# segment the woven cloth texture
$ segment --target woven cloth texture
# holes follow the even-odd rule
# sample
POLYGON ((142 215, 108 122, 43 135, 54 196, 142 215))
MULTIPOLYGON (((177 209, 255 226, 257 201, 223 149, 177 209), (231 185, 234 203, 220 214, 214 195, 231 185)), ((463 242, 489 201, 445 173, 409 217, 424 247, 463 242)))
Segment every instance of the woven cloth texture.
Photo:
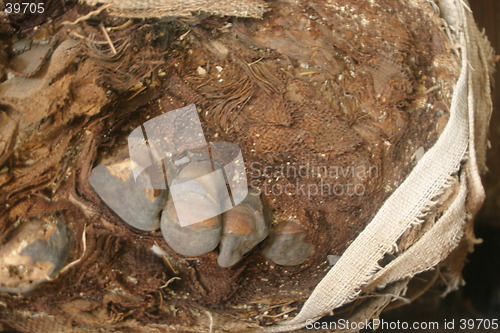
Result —
POLYGON ((194 13, 204 12, 215 15, 244 17, 261 18, 265 10, 265 2, 258 0, 229 0, 223 1, 217 0, 213 1, 209 0, 188 0, 184 1, 162 0, 142 0, 138 1, 130 0, 83 0, 90 5, 103 5, 108 6, 107 10, 113 15, 124 17, 142 18, 165 17, 190 17, 194 13))

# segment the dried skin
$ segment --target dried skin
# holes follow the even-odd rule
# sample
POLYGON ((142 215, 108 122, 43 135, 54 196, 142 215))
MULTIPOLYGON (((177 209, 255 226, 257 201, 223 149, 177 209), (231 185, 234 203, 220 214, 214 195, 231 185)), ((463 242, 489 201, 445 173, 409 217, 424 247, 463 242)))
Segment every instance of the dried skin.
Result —
MULTIPOLYGON (((8 229, 18 217, 35 216, 46 212, 65 211, 79 241, 86 223, 88 249, 80 265, 46 287, 45 292, 23 302, 5 297, 10 308, 56 313, 56 305, 74 298, 92 301, 115 289, 143 297, 148 306, 110 305, 109 310, 117 314, 128 313, 134 319, 146 323, 153 321, 188 326, 200 319, 184 309, 205 306, 213 311, 251 319, 253 324, 267 324, 280 321, 282 317, 262 317, 262 308, 254 304, 278 304, 293 301, 301 302, 329 268, 326 255, 340 255, 412 168, 414 147, 430 148, 448 116, 446 102, 456 77, 455 64, 444 34, 431 19, 434 14, 405 7, 398 1, 378 1, 372 7, 365 1, 338 1, 333 2, 271 3, 272 8, 263 21, 213 18, 189 26, 190 33, 165 50, 158 32, 166 31, 176 38, 189 30, 173 25, 167 28, 145 24, 109 34, 113 40, 128 40, 129 46, 120 57, 100 57, 80 43, 77 48, 53 54, 43 81, 26 81, 21 87, 36 86, 37 92, 21 98, 11 95, 2 100, 20 119, 15 151, 8 159, 12 169, 2 180, 0 231, 8 229), (159 114, 194 103, 199 106, 207 141, 230 141, 242 147, 251 184, 262 190, 263 199, 274 213, 273 228, 290 220, 297 221, 307 233, 303 241, 314 245, 314 252, 301 266, 284 268, 272 264, 257 251, 250 252, 240 263, 229 269, 218 267, 216 253, 208 253, 194 260, 177 255, 163 240, 160 233, 138 234, 126 226, 105 207, 88 183, 89 172, 104 159, 117 151, 131 130, 159 114), (265 176, 262 172, 264 167, 278 168, 288 163, 298 167, 308 161, 316 165, 377 167, 376 176, 349 173, 331 177, 265 176), (322 181, 332 186, 349 182, 365 186, 363 196, 336 195, 292 196, 282 193, 265 193, 265 186, 319 185, 322 181), (168 255, 167 259, 157 257, 149 250, 156 242, 168 255), (79 94, 72 94, 74 80, 82 83, 79 94), (182 278, 162 288, 174 275, 182 278), (207 70, 203 77, 196 70, 201 66, 207 70), (436 84, 440 89, 425 93, 436 84), (87 96, 80 92, 95 91, 87 96)), ((98 322, 110 319, 83 308, 84 317, 72 316, 88 324, 90 315, 98 322)), ((77 32, 83 36, 100 33, 90 25, 81 25, 77 32)), ((76 242, 72 260, 82 255, 81 243, 76 242)), ((270 315, 279 315, 279 308, 272 308, 270 315)))
POLYGON ((10 117, 4 112, 0 112, 0 169, 5 162, 10 156, 13 152, 16 141, 17 131, 17 123, 10 117))

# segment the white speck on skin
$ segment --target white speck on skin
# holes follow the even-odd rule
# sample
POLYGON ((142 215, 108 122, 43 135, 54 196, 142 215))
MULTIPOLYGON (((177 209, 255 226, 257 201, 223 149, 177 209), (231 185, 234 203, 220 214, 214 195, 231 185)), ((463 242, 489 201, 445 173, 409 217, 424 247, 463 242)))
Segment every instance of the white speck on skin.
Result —
POLYGON ((197 69, 197 71, 198 75, 202 76, 206 76, 207 72, 208 71, 204 68, 200 66, 197 69))

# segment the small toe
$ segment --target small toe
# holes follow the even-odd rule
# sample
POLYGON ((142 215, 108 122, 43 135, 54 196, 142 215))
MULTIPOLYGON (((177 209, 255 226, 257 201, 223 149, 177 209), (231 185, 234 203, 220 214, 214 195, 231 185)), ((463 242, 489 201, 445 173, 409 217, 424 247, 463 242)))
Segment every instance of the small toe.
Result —
MULTIPOLYGON (((161 215, 161 229, 164 239, 172 250, 184 256, 193 257, 200 256, 214 250, 220 242, 221 236, 221 231, 222 227, 220 221, 220 216, 213 217, 200 222, 186 226, 181 226, 175 208, 184 209, 188 207, 175 207, 172 199, 170 197, 166 206, 161 215)), ((196 201, 189 202, 190 208, 194 212, 201 208, 197 206, 196 201)))
POLYGON ((160 224, 160 213, 165 204, 167 193, 166 189, 154 189, 144 185, 148 182, 149 174, 145 173, 135 182, 130 165, 130 159, 126 159, 122 162, 106 165, 99 165, 92 170, 89 180, 90 184, 95 191, 106 205, 127 224, 137 229, 144 231, 153 231, 159 228, 160 224))
POLYGON ((312 245, 306 241, 307 230, 294 221, 289 221, 278 225, 276 229, 272 231, 268 239, 265 243, 262 252, 265 256, 276 264, 284 266, 295 266, 304 263, 312 254, 314 249, 312 245))
POLYGON ((223 227, 222 236, 218 258, 218 264, 222 267, 229 267, 235 264, 241 260, 243 256, 267 237, 269 230, 269 224, 265 216, 262 202, 260 197, 250 193, 240 204, 223 214, 223 227))
POLYGON ((48 218, 23 221, 7 242, 0 247, 0 291, 15 293, 26 293, 32 290, 40 284, 55 276, 59 271, 67 260, 70 249, 66 226, 59 218, 49 217, 48 218))

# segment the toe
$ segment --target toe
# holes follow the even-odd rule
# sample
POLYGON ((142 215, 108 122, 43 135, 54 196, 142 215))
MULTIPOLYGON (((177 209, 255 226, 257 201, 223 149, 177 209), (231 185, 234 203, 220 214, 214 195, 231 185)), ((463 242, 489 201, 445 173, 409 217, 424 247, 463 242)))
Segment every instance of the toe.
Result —
POLYGON ((262 251, 265 256, 276 264, 286 266, 293 266, 302 264, 310 257, 313 252, 313 246, 306 241, 307 230, 294 221, 290 221, 279 224, 276 229, 272 231, 269 238, 266 242, 262 251))
POLYGON ((31 291, 38 285, 55 276, 67 260, 69 249, 69 243, 65 224, 59 218, 48 218, 44 219, 36 219, 22 222, 22 223, 5 244, 0 247, 0 291, 16 293, 25 293, 31 291))
POLYGON ((229 267, 241 260, 244 255, 267 237, 269 230, 269 225, 264 215, 263 205, 259 196, 250 194, 240 204, 223 214, 223 232, 218 259, 218 264, 222 267, 229 267))
POLYGON ((133 227, 145 231, 152 231, 158 229, 160 225, 160 212, 165 204, 167 193, 165 189, 153 189, 149 186, 145 186, 144 182, 148 182, 149 173, 144 173, 140 179, 136 182, 133 177, 130 165, 130 159, 126 159, 122 162, 106 165, 100 165, 93 169, 89 180, 90 184, 105 204, 121 218, 124 222, 133 227))
POLYGON ((194 257, 203 255, 214 250, 220 242, 222 229, 219 216, 213 217, 194 224, 186 226, 181 226, 175 209, 185 209, 189 208, 194 213, 203 208, 198 206, 195 201, 189 202, 189 207, 179 206, 175 207, 172 199, 170 197, 166 206, 161 215, 161 228, 164 239, 172 250, 184 256, 194 257))

